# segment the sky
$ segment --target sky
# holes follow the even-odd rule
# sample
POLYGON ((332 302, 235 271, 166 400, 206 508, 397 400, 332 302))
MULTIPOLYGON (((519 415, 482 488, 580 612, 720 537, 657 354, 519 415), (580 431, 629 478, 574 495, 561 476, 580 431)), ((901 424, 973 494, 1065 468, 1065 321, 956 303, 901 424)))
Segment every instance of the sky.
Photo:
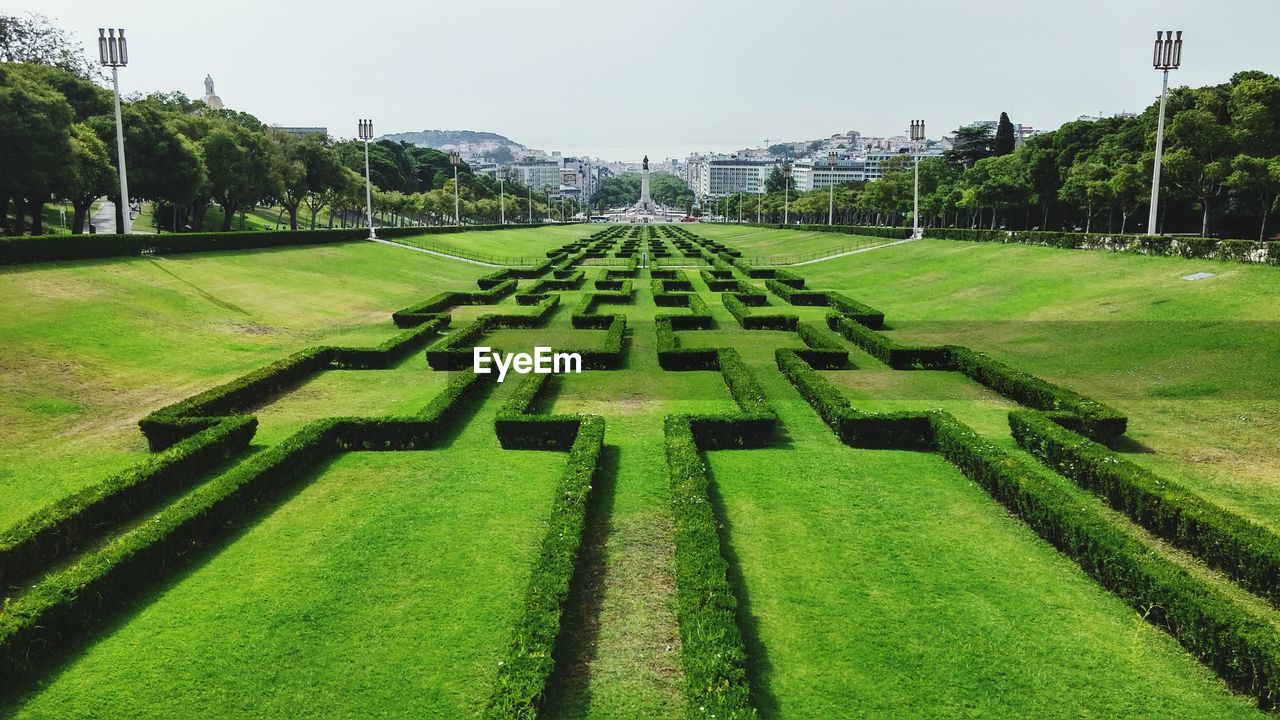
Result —
POLYGON ((40 11, 74 34, 96 58, 97 27, 124 27, 129 39, 130 65, 121 72, 122 93, 180 90, 199 98, 208 73, 224 103, 275 125, 325 126, 336 137, 354 137, 358 117, 373 117, 377 134, 428 129, 465 129, 494 131, 531 147, 626 161, 683 157, 692 151, 727 151, 782 140, 814 139, 854 129, 871 136, 903 134, 911 119, 925 118, 928 137, 939 137, 964 124, 1008 112, 1014 122, 1048 130, 1079 116, 1141 110, 1159 96, 1160 76, 1150 65, 1155 30, 1184 30, 1183 67, 1171 74, 1171 86, 1223 83, 1238 70, 1255 69, 1280 74, 1280 0, 1107 0, 930 2, 926 0, 683 0, 530 2, 526 0, 369 0, 363 3, 326 0, 222 0, 211 2, 128 0, 91 4, 81 0, 8 0, 6 12, 40 11))

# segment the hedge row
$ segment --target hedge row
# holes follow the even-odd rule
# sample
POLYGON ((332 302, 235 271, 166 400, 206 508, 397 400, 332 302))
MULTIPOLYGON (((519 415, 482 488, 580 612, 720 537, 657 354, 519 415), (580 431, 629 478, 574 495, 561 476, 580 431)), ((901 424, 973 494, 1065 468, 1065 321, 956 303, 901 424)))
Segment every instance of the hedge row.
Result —
POLYGON ((1221 590, 1170 560, 1134 529, 1111 519, 1100 506, 1084 501, 1068 480, 1034 470, 944 413, 931 413, 938 452, 955 465, 1103 585, 1140 612, 1152 623, 1165 629, 1237 690, 1254 695, 1265 709, 1272 706, 1280 688, 1280 641, 1270 617, 1261 610, 1236 601, 1221 590))
POLYGON ((0 588, 7 588, 59 558, 66 557, 154 506, 159 501, 186 489, 227 458, 246 450, 258 424, 254 417, 226 417, 213 426, 99 483, 45 507, 0 534, 0 588))
POLYGON ((795 306, 827 306, 829 302, 826 292, 797 290, 795 286, 776 279, 772 278, 764 280, 766 288, 782 299, 795 306))
POLYGON ((748 304, 759 305, 765 304, 752 299, 760 296, 737 293, 722 293, 721 297, 724 306, 737 321, 744 330, 779 330, 790 331, 794 330, 798 322, 798 316, 792 315, 753 315, 750 310, 748 304))
POLYGON ((842 344, 831 335, 817 326, 806 322, 797 323, 796 331, 801 340, 805 343, 808 349, 796 350, 797 354, 813 367, 820 369, 839 369, 845 367, 848 362, 848 353, 842 344))
POLYGON ((450 424, 464 420, 454 406, 473 394, 482 385, 473 374, 460 375, 416 417, 374 419, 332 418, 312 422, 280 443, 257 454, 165 507, 150 519, 109 540, 66 567, 44 577, 23 594, 9 601, 0 612, 0 676, 14 677, 31 670, 51 652, 83 632, 123 597, 153 583, 169 568, 181 564, 234 531, 240 520, 258 507, 284 495, 296 483, 308 479, 315 464, 343 449, 421 449, 438 440, 450 424))
POLYGON ((1153 533, 1198 556, 1209 565, 1230 575, 1246 588, 1267 598, 1274 604, 1280 604, 1280 538, 1267 529, 1224 509, 1179 485, 1125 459, 1108 449, 1060 426, 1047 413, 1016 411, 1009 414, 1012 434, 1019 444, 1049 466, 1094 493, 1153 533))
POLYGON ((583 294, 578 304, 574 309, 571 316, 571 323, 573 327, 581 329, 594 328, 607 328, 612 321, 612 316, 595 314, 596 307, 605 304, 630 304, 634 302, 634 296, 629 288, 624 291, 606 291, 583 294))
POLYGON ((655 319, 658 358, 660 367, 664 370, 674 371, 697 370, 712 370, 718 367, 715 348, 680 348, 673 332, 677 329, 675 324, 678 318, 684 318, 688 316, 672 316, 662 315, 655 319))
POLYGON ((424 302, 403 309, 393 313, 392 320, 398 327, 413 327, 423 323, 423 318, 455 306, 466 305, 484 305, 497 304, 505 297, 516 291, 518 282, 514 279, 507 279, 480 291, 446 291, 433 296, 424 302))
POLYGON ((882 329, 884 321, 884 313, 838 292, 828 291, 827 296, 828 304, 836 311, 865 326, 874 329, 882 329))
POLYGON ((779 370, 793 385, 824 421, 844 443, 853 447, 876 449, 926 449, 931 446, 933 433, 928 416, 917 413, 895 413, 869 414, 854 409, 839 390, 805 361, 797 351, 785 348, 775 350, 775 361, 779 370))
MULTIPOLYGON (((507 422, 539 425, 544 421, 559 422, 571 430, 559 443, 570 442, 557 449, 568 449, 569 455, 538 555, 535 560, 521 611, 508 649, 501 664, 483 716, 494 720, 514 718, 536 718, 543 700, 547 681, 555 665, 553 654, 560 631, 564 605, 573 578, 585 527, 586 507, 604 441, 605 423, 599 416, 524 416, 518 419, 506 418, 507 422)), ((536 385, 535 394, 547 376, 534 376, 537 380, 526 384, 536 385)))
POLYGON ((664 432, 675 533, 675 553, 678 619, 681 637, 681 658, 684 669, 689 718, 756 718, 750 699, 750 688, 746 670, 746 652, 737 621, 737 602, 728 579, 728 568, 720 548, 719 525, 709 499, 709 483, 701 454, 695 442, 688 416, 675 415, 664 418, 664 432))
POLYGON ((559 294, 542 296, 532 314, 490 314, 482 315, 471 323, 446 336, 426 350, 427 363, 434 370, 458 370, 470 368, 473 362, 473 344, 487 334, 499 328, 530 328, 543 326, 560 303, 559 294))
POLYGON ((1017 243, 1069 249, 1105 250, 1147 255, 1219 260, 1235 262, 1280 265, 1280 241, 1221 240, 1212 238, 1129 235, 1102 233, 1076 233, 1045 231, 1020 231, 934 228, 925 230, 925 236, 931 238, 980 242, 1017 243))
POLYGON ((504 268, 483 276, 477 280, 477 285, 483 290, 487 290, 508 280, 521 279, 532 279, 540 277, 551 270, 552 264, 550 260, 546 260, 527 268, 504 268))
MULTIPOLYGON (((0 265, 155 254, 162 255, 198 252, 239 250, 354 241, 368 238, 367 228, 286 231, 177 233, 147 235, 91 234, 0 237, 0 265)), ((378 228, 379 237, 388 238, 510 228, 508 225, 378 228)))
POLYGON ((895 369, 925 369, 958 371, 998 393, 1021 404, 1040 410, 1069 412, 1073 417, 1066 420, 1075 429, 1094 439, 1109 442, 1123 435, 1127 427, 1127 418, 1116 410, 1082 395, 1006 365, 983 354, 960 346, 900 346, 889 338, 847 318, 834 314, 827 316, 830 327, 873 356, 895 369))

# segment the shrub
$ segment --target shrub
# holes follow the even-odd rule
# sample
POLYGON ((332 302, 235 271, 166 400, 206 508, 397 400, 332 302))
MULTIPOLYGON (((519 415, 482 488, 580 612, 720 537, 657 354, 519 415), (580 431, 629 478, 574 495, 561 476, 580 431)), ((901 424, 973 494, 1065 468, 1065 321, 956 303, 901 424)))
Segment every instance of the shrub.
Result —
POLYGON ((743 329, 752 330, 794 330, 798 322, 798 317, 793 315, 752 315, 747 304, 763 305, 768 301, 762 296, 737 293, 722 293, 723 305, 739 323, 743 329))
POLYGON ((755 718, 755 712, 750 703, 750 689, 746 671, 746 651, 737 623, 737 603, 728 579, 728 567, 721 553, 718 523, 710 503, 707 478, 700 452, 695 443, 689 416, 673 415, 664 419, 664 432, 675 533, 675 556, 677 591, 677 611, 682 643, 681 658, 685 673, 686 695, 690 717, 755 718))
POLYGON ((1010 425, 1016 441, 1038 458, 1078 484, 1100 496, 1112 506, 1155 534, 1197 555, 1211 566, 1230 575, 1250 590, 1266 597, 1274 604, 1280 599, 1280 537, 1253 522, 1225 510, 1177 484, 1127 460, 1106 448, 1061 427, 1044 413, 1019 411, 1010 414, 1010 425))

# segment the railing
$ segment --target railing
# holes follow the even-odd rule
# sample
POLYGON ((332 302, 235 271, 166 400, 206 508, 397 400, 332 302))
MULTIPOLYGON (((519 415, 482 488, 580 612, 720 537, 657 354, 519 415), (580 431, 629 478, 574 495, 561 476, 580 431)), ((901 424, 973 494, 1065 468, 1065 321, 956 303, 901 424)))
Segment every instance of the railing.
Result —
POLYGON ((742 258, 747 264, 758 267, 767 266, 793 265, 805 262, 829 258, 856 251, 884 245, 896 241, 886 238, 866 238, 855 243, 847 244, 810 253, 794 255, 782 255, 747 257, 742 258))
POLYGON ((419 237, 408 236, 390 239, 392 242, 436 253, 499 266, 524 267, 533 267, 546 260, 546 256, 501 256, 464 250, 451 245, 446 245, 425 241, 419 237))

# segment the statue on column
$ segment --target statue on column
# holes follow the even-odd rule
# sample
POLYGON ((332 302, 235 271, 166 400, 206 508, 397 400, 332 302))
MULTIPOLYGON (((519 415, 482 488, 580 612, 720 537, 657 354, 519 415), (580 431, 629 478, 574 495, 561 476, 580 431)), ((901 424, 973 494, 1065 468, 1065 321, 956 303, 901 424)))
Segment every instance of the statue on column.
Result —
POLYGON ((207 74, 204 81, 205 93, 204 102, 209 109, 215 110, 219 110, 223 108, 223 104, 221 100, 214 92, 214 82, 211 75, 207 74))

